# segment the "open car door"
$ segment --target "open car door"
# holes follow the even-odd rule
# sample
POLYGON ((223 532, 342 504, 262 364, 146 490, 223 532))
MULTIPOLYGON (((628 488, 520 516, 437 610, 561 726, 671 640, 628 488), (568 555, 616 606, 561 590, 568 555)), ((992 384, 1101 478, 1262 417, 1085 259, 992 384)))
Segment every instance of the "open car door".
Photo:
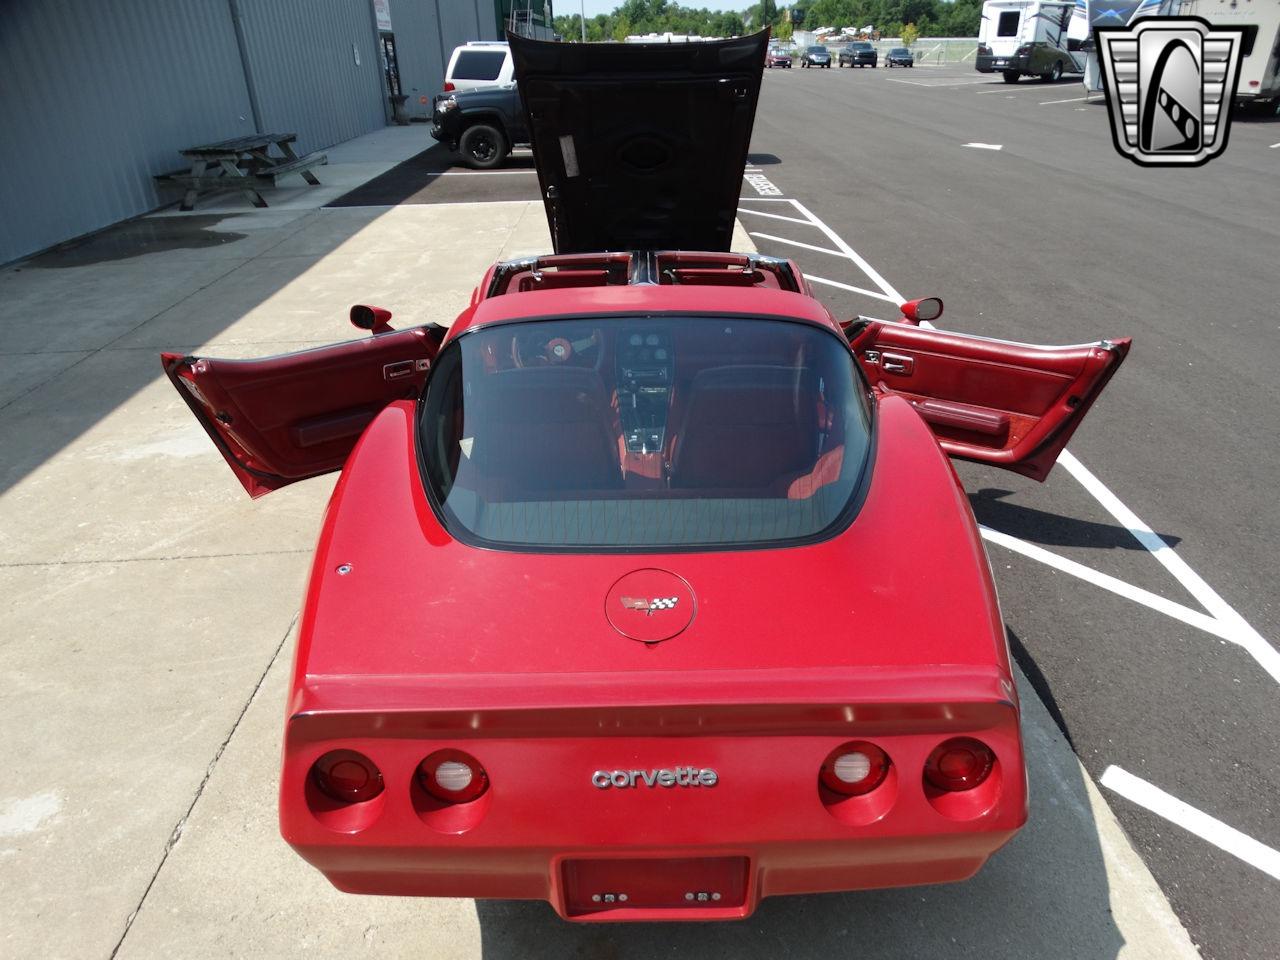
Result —
POLYGON ((874 390, 899 394, 908 399, 932 429, 941 447, 948 455, 1002 467, 1043 482, 1060 453, 1129 350, 1130 339, 1060 347, 1042 347, 926 329, 900 322, 860 321, 848 328, 848 337, 861 368, 874 390))
POLYGON ((390 401, 417 396, 447 328, 434 325, 397 331, 305 351, 252 360, 229 360, 164 353, 163 368, 250 495, 256 498, 290 483, 340 469, 366 426, 390 401))

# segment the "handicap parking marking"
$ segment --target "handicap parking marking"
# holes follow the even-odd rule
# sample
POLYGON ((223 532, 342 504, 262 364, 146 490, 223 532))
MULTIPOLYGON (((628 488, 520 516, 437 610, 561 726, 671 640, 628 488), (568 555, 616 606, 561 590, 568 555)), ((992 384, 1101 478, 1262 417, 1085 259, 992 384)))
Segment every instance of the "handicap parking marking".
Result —
POLYGON ((763 172, 744 170, 743 178, 753 187, 760 196, 771 197, 782 197, 782 191, 767 178, 763 172))

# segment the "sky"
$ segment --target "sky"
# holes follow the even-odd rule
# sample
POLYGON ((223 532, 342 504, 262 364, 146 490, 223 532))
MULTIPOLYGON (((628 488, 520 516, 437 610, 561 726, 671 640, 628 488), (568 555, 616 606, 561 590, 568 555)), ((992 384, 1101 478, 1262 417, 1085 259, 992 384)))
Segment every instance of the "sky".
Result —
MULTIPOLYGON (((585 5, 585 15, 589 18, 601 13, 612 13, 620 4, 622 0, 553 0, 553 9, 556 16, 578 14, 585 5)), ((680 0, 680 6, 695 8, 705 8, 715 11, 743 11, 757 0, 680 0)))

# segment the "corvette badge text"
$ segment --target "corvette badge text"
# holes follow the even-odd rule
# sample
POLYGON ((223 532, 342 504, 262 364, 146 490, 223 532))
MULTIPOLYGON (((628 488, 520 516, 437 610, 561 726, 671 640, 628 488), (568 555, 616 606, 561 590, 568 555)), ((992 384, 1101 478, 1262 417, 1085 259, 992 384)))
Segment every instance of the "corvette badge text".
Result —
POLYGON ((718 774, 714 769, 691 767, 670 768, 641 770, 596 770, 591 777, 592 784, 599 789, 617 788, 622 789, 642 786, 651 787, 714 787, 718 782, 718 774))
POLYGON ((1194 166, 1208 162, 1226 149, 1232 103, 1242 55, 1242 31, 1230 28, 1212 28, 1208 22, 1196 17, 1160 17, 1139 19, 1127 27, 1095 28, 1115 147, 1124 156, 1143 166, 1194 166))

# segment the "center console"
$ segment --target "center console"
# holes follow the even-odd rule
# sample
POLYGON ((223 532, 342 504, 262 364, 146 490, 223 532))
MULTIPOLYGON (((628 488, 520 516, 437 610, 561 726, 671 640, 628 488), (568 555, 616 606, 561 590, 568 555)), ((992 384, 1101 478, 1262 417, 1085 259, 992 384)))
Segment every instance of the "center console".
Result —
POLYGON ((624 440, 629 454, 648 454, 662 451, 666 436, 666 423, 674 375, 674 356, 669 333, 640 327, 622 329, 616 351, 619 409, 624 440))

